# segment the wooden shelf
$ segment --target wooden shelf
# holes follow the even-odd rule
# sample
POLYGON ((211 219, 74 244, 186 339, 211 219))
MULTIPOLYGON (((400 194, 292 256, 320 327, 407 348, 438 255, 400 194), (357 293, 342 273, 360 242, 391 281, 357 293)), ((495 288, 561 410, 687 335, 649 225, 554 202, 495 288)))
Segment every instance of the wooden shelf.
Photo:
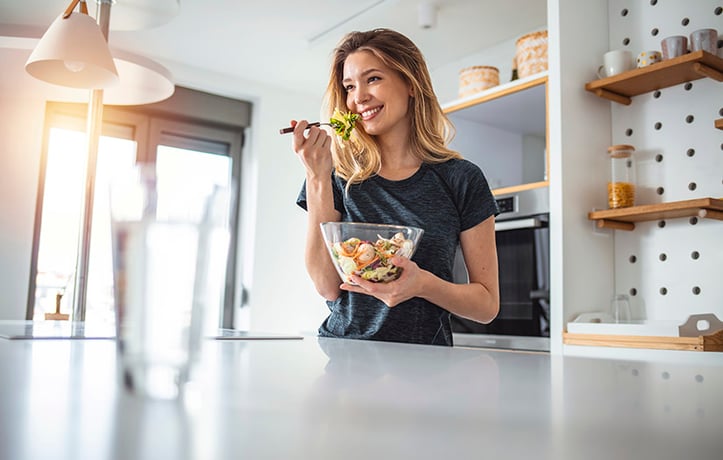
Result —
POLYGON ((723 199, 707 198, 696 199, 681 201, 604 210, 589 212, 588 218, 597 222, 597 227, 632 231, 635 227, 635 222, 686 217, 696 217, 723 220, 723 199))
POLYGON ((663 349, 672 350, 697 351, 706 351, 723 352, 723 330, 707 336, 687 337, 643 336, 618 335, 606 334, 588 334, 563 332, 563 343, 571 345, 618 347, 627 348, 663 349))
POLYGON ((630 105, 634 96, 669 87, 682 83, 707 77, 723 83, 723 59, 713 54, 703 51, 696 51, 679 57, 667 60, 642 68, 630 70, 621 74, 593 81, 586 84, 585 89, 603 98, 625 105, 630 105))
POLYGON ((447 114, 478 105, 490 101, 507 96, 511 94, 519 93, 529 88, 545 84, 548 78, 547 71, 543 72, 510 82, 504 83, 480 92, 477 94, 454 100, 442 105, 443 111, 447 114))
POLYGON ((719 129, 723 130, 723 118, 722 118, 715 120, 715 122, 714 123, 716 128, 719 129))

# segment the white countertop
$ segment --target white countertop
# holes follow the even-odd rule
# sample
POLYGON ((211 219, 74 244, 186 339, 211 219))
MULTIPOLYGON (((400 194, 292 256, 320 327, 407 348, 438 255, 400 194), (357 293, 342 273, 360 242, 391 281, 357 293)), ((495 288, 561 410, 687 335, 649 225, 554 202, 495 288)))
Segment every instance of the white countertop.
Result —
POLYGON ((200 373, 185 404, 143 400, 126 395, 117 382, 114 340, 0 340, 0 459, 39 459, 357 459, 454 458, 557 459, 720 459, 723 448, 723 366, 708 364, 660 363, 554 356, 547 354, 329 339, 308 336, 301 340, 205 340, 200 373))

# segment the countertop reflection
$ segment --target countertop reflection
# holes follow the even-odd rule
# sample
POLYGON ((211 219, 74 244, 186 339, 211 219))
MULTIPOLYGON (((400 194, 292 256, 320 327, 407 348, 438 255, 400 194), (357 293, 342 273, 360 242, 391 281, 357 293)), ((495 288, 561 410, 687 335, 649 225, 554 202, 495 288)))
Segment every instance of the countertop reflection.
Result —
POLYGON ((720 458, 723 447, 723 367, 716 365, 630 361, 556 356, 542 353, 456 348, 308 337, 301 340, 245 341, 205 340, 201 360, 183 402, 150 401, 128 395, 117 385, 114 341, 110 340, 0 340, 0 418, 0 458, 6 459, 237 459, 475 458, 624 459, 720 458))

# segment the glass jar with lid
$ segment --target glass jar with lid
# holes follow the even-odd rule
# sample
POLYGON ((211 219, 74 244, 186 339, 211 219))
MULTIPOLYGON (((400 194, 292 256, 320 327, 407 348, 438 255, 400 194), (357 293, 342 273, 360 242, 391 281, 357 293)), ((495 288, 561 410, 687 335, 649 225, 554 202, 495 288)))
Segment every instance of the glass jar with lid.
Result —
POLYGON ((634 205, 635 197, 636 170, 634 159, 632 155, 635 149, 632 145, 612 145, 608 149, 611 165, 609 182, 607 187, 608 191, 608 203, 610 209, 629 207, 634 205))

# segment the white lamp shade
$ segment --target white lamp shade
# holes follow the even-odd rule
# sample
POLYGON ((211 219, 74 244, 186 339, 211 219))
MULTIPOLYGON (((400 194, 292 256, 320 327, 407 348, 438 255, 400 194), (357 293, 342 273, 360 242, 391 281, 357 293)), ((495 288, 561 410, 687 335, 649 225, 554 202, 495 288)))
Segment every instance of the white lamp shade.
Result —
POLYGON ((159 63, 145 57, 114 48, 112 52, 120 75, 120 83, 104 91, 104 103, 108 105, 140 105, 154 103, 164 100, 173 95, 175 88, 171 72, 159 63))
POLYGON ((106 40, 99 26, 90 16, 80 13, 73 13, 65 20, 62 14, 53 22, 29 57, 25 67, 27 72, 39 79, 51 83, 68 87, 92 89, 105 89, 117 84, 119 80, 118 73, 106 40))

